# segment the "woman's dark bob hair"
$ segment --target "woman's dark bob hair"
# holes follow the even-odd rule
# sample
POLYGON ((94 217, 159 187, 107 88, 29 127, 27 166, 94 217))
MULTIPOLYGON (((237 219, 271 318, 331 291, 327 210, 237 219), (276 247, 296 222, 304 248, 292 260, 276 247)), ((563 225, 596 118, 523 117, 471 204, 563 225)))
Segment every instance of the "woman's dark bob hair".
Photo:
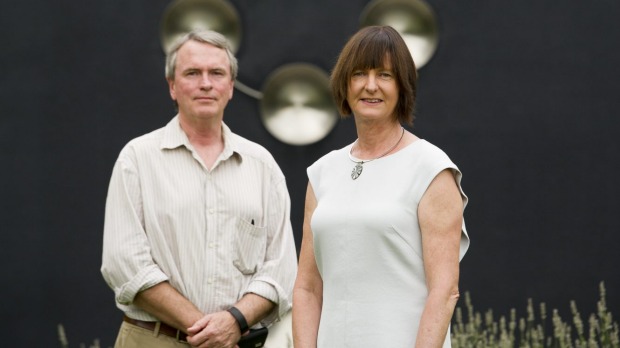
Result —
POLYGON ((395 108, 394 117, 399 123, 413 125, 417 74, 415 64, 406 44, 400 34, 390 26, 369 26, 361 29, 351 37, 342 50, 331 74, 330 81, 333 96, 341 116, 346 117, 352 113, 350 106, 347 101, 347 93, 352 73, 358 70, 374 69, 383 67, 386 59, 391 63, 392 70, 396 79, 399 92, 397 104, 395 108))

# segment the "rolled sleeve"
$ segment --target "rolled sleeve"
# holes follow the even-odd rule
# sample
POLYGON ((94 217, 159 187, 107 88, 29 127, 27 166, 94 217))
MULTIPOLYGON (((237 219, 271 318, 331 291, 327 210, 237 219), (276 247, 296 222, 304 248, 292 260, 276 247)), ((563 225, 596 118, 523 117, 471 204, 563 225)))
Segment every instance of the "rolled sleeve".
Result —
POLYGON ((114 289, 116 301, 120 304, 125 305, 131 304, 138 293, 160 283, 168 280, 168 278, 158 267, 153 265, 154 266, 149 266, 142 269, 130 280, 119 287, 114 289))
POLYGON ((288 301, 282 301, 279 299, 287 297, 280 287, 280 291, 276 290, 274 281, 269 279, 261 278, 262 279, 257 279, 251 282, 245 293, 250 293, 258 295, 276 304, 276 308, 266 317, 261 320, 262 326, 267 326, 276 321, 291 307, 288 301), (287 308, 284 312, 280 312, 282 308, 287 308))
POLYGON ((131 305, 137 293, 169 279, 154 262, 150 254, 151 249, 143 227, 142 206, 140 195, 140 184, 136 169, 126 157, 121 154, 114 167, 110 182, 106 204, 102 261, 101 272, 106 282, 115 293, 115 298, 118 305, 131 305))
POLYGON ((281 296, 275 288, 275 284, 272 280, 266 279, 257 279, 251 282, 246 292, 247 293, 251 293, 256 294, 274 303, 278 304, 281 296))

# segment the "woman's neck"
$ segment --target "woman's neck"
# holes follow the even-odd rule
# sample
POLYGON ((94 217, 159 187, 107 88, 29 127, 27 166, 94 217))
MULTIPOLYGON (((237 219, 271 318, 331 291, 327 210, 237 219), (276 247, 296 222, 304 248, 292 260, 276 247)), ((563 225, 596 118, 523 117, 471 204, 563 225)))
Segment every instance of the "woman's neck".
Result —
POLYGON ((352 153, 356 158, 365 159, 374 158, 378 156, 384 155, 386 151, 392 152, 397 149, 398 145, 402 139, 404 132, 403 126, 396 122, 389 122, 391 123, 373 124, 357 124, 357 130, 358 138, 353 146, 352 153))

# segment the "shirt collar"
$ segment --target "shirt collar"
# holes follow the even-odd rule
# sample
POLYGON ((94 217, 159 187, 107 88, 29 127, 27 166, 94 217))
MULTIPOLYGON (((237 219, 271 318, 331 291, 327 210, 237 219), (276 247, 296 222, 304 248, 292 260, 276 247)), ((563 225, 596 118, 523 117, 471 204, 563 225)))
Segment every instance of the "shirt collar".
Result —
MULTIPOLYGON (((178 114, 164 127, 164 134, 161 143, 161 149, 174 149, 183 146, 189 149, 193 149, 186 134, 181 127, 178 114)), ((220 160, 225 160, 234 155, 235 153, 241 160, 242 156, 242 153, 236 140, 234 134, 226 124, 222 121, 222 134, 224 141, 224 148, 220 156, 220 160)))

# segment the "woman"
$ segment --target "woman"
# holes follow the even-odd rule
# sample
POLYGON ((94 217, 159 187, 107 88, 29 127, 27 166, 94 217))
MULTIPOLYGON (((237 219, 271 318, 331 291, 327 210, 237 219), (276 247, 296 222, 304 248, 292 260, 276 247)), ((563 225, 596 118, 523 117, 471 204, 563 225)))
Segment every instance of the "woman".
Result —
POLYGON ((303 235, 298 274, 294 291, 293 322, 294 344, 295 348, 377 347, 381 348, 450 347, 449 325, 458 297, 459 262, 468 248, 469 242, 463 220, 463 210, 468 200, 460 187, 461 173, 444 152, 428 142, 405 130, 400 124, 412 124, 416 87, 416 68, 404 40, 392 27, 374 26, 362 29, 351 38, 342 50, 331 76, 331 84, 334 97, 342 115, 353 114, 358 137, 354 143, 324 156, 308 168, 309 183, 307 189, 303 235))

